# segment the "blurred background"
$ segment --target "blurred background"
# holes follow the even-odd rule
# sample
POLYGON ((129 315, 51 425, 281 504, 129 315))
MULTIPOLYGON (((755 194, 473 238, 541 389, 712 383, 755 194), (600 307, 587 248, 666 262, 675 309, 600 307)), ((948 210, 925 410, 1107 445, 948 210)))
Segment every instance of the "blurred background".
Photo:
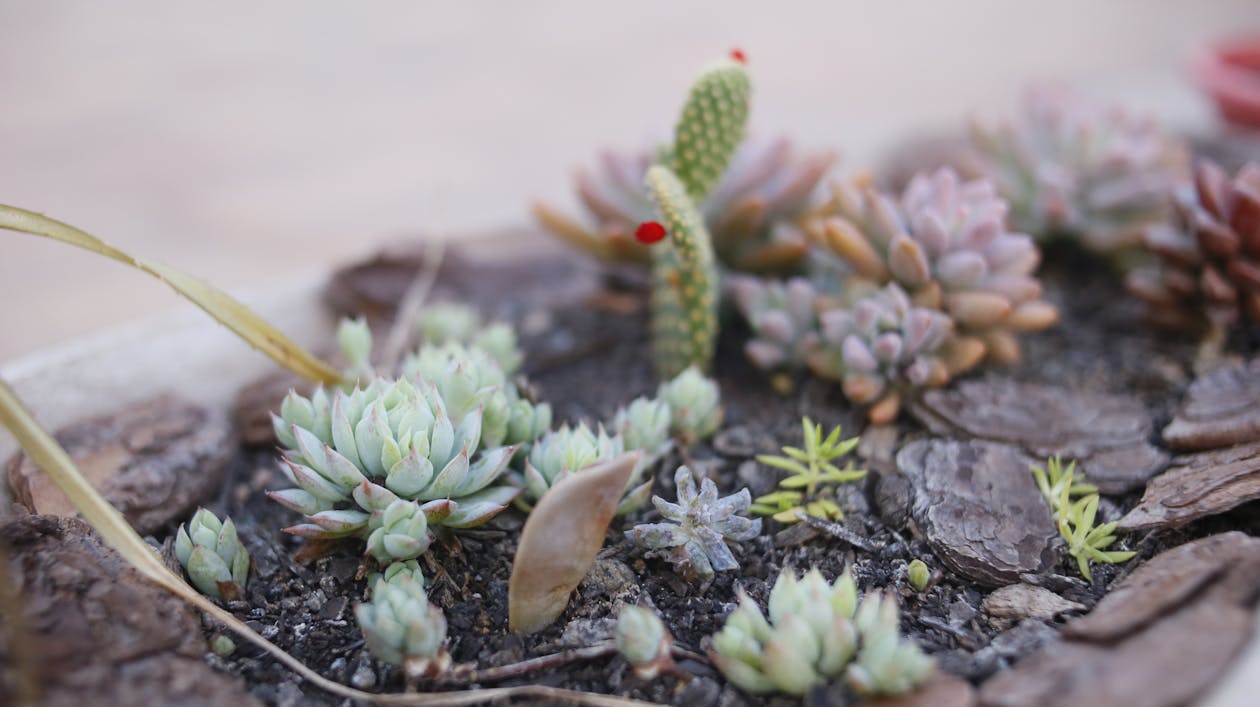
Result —
MULTIPOLYGON (((310 2, 1 2, 0 13, 0 202, 46 213, 145 257, 177 265, 247 298, 409 236, 461 238, 527 222, 532 197, 571 205, 570 175, 605 146, 633 147, 668 132, 693 73, 737 45, 746 52, 754 80, 753 129, 789 133, 805 146, 838 149, 845 169, 866 167, 906 138, 959 131, 968 115, 1007 113, 1029 80, 1061 80, 1150 113, 1176 128, 1203 134, 1216 129, 1211 104, 1193 87, 1186 60, 1209 41, 1260 26, 1257 0, 1169 1, 1129 0, 846 2, 594 2, 550 0, 521 3, 310 2)), ((187 305, 148 277, 63 245, 0 230, 0 364, 116 324, 187 305)))

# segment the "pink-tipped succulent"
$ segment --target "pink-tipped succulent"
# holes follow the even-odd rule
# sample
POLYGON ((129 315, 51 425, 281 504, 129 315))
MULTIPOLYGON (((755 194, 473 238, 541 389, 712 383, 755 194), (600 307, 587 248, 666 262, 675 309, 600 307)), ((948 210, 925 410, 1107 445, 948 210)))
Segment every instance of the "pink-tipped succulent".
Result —
POLYGON ((855 299, 852 307, 827 310, 820 314, 822 344, 808 355, 809 366, 816 375, 841 381, 845 396, 854 403, 868 407, 868 416, 873 423, 882 424, 895 418, 904 399, 916 396, 924 389, 942 386, 953 376, 974 365, 982 355, 980 350, 955 336, 951 319, 942 312, 914 305, 899 285, 890 283, 880 289, 855 299))
POLYGON ((990 360, 1010 364, 1021 357, 1017 333, 1043 329, 1057 321, 1057 309, 1041 299, 1041 285, 1034 275, 1041 253, 1027 234, 1009 231, 1005 225, 1007 206, 988 179, 964 181, 949 167, 914 177, 898 200, 859 179, 835 183, 832 199, 813 226, 813 234, 849 264, 859 276, 878 284, 897 282, 918 306, 944 311, 955 323, 959 334, 982 343, 990 360))
MULTIPOLYGON (((751 137, 741 144, 721 180, 700 206, 720 262, 733 269, 754 272, 783 272, 793 270, 808 253, 808 245, 801 228, 801 221, 811 206, 811 196, 836 159, 831 153, 800 153, 786 137, 770 140, 751 137)), ((595 225, 590 227, 541 202, 533 207, 536 218, 548 231, 604 260, 650 263, 649 250, 635 234, 641 223, 655 218, 655 210, 643 187, 645 176, 653 161, 650 149, 632 153, 604 152, 597 171, 580 171, 576 179, 578 196, 595 225)))
POLYGON ((745 353, 756 367, 769 371, 784 369, 792 370, 804 367, 809 353, 817 348, 820 342, 817 304, 819 295, 813 283, 805 278, 793 278, 785 282, 749 276, 739 276, 731 279, 730 285, 736 304, 753 331, 753 337, 745 345, 745 353))
POLYGON ((1189 152, 1184 144, 1163 132, 1153 120, 1127 112, 1119 107, 1095 103, 1059 87, 1029 91, 1018 116, 1007 124, 972 126, 972 144, 976 154, 976 168, 995 182, 1000 193, 1011 203, 1011 225, 1042 240, 1058 236, 1074 237, 1091 250, 1110 252, 1139 245, 1145 228, 1167 216, 1167 199, 1187 175, 1189 152))
POLYGON ((1149 316, 1154 322, 1173 328, 1199 332, 1209 328, 1222 330, 1241 320, 1260 324, 1260 163, 1248 163, 1232 178, 1218 165, 1205 161, 1195 168, 1193 193, 1184 194, 1175 204, 1175 218, 1172 222, 1154 225, 1146 234, 1146 245, 1161 258, 1161 268, 1132 272, 1128 282, 1130 290, 1149 304, 1149 316))

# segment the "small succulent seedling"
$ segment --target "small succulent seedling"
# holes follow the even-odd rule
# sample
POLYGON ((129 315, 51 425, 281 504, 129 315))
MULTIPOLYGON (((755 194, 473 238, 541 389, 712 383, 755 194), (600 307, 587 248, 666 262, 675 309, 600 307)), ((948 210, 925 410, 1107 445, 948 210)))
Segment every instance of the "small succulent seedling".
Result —
POLYGON ((355 606, 355 615, 364 636, 367 646, 374 656, 385 662, 403 667, 409 678, 430 677, 441 674, 449 667, 450 659, 445 646, 447 625, 442 611, 429 603, 422 583, 410 572, 399 572, 387 579, 382 578, 372 584, 370 600, 355 606))
POLYGON ((720 499, 716 485, 708 478, 703 479, 698 490, 691 470, 684 466, 676 471, 677 503, 670 503, 656 495, 651 501, 667 522, 638 525, 626 532, 626 537, 637 546, 648 549, 649 556, 659 556, 670 561, 683 576, 707 584, 712 580, 716 571, 736 570, 739 565, 727 545, 727 541, 743 541, 755 537, 761 531, 761 521, 745 518, 738 514, 749 510, 750 495, 747 489, 720 499))
POLYGON ((658 390, 657 397, 668 405, 670 412, 670 430, 685 448, 714 434, 721 423, 723 412, 720 401, 720 391, 716 382, 706 376, 694 366, 684 370, 672 379, 662 384, 658 390))
POLYGON ((799 577, 788 569, 781 573, 770 593, 767 618, 741 589, 738 608, 728 618, 722 630, 712 638, 709 656, 730 682, 752 694, 784 693, 800 697, 812 688, 843 677, 853 689, 863 695, 890 695, 907 691, 921 684, 935 671, 934 662, 914 644, 900 637, 898 610, 893 596, 868 595, 859 602, 856 585, 848 571, 829 584, 815 568, 799 577))
POLYGON ((1092 581, 1091 562, 1118 563, 1131 559, 1137 553, 1130 551, 1106 550, 1118 539, 1114 532, 1118 522, 1114 521, 1094 526, 1100 497, 1096 488, 1075 475, 1075 461, 1064 468, 1059 456, 1049 458, 1045 468, 1035 465, 1030 468, 1042 493, 1046 498, 1061 535, 1068 545, 1069 555, 1076 559, 1080 573, 1087 581, 1092 581))
POLYGON ((917 592, 922 592, 927 588, 931 581, 931 572, 926 563, 919 559, 914 559, 907 565, 906 575, 909 585, 917 592))
POLYGON ((614 635, 617 652, 633 667, 636 677, 646 680, 654 678, 663 670, 673 666, 673 660, 671 656, 672 638, 658 615, 650 609, 626 604, 620 610, 614 635))
POLYGON ((238 537, 235 526, 229 517, 221 521, 207 509, 202 508, 197 511, 186 525, 179 528, 175 543, 176 556, 187 573, 192 584, 205 595, 216 598, 229 599, 237 598, 246 586, 250 564, 249 555, 238 537))
POLYGON ((372 333, 365 319, 361 318, 353 320, 344 318, 340 321, 337 331, 337 337, 340 348, 348 363, 349 367, 344 376, 347 380, 368 379, 374 375, 374 369, 371 362, 372 342, 372 333))
POLYGON ((384 511, 372 514, 368 524, 367 553, 383 564, 414 559, 427 550, 433 539, 428 530, 428 518, 424 507, 414 501, 398 499, 391 502, 384 511))
POLYGON ((1168 198, 1186 178, 1190 153, 1185 143, 1163 132, 1154 120, 1134 115, 1117 107, 1096 103, 1062 89, 1044 88, 1029 92, 1018 116, 1003 125, 973 125, 971 144, 979 158, 974 166, 995 181, 1001 194, 1011 203, 1011 225, 1039 239, 1068 238, 1101 253, 1137 246, 1145 227, 1166 217, 1168 198))
MULTIPOLYGON (((620 435, 609 435, 601 425, 594 432, 584 422, 572 427, 566 424, 557 430, 546 433, 532 448, 525 462, 524 473, 518 476, 525 492, 517 504, 528 510, 530 501, 537 502, 551 488, 565 479, 593 465, 617 458, 627 451, 620 435)), ((641 508, 650 495, 652 480, 642 481, 644 466, 640 456, 640 462, 627 482, 623 497, 617 510, 619 516, 641 508)))
POLYGON ((629 405, 618 409, 608 427, 623 439, 625 450, 640 450, 644 452, 642 464, 650 466, 660 459, 672 446, 670 431, 672 415, 668 404, 665 400, 640 397, 632 401, 629 405))
POLYGON ((775 520, 784 523, 798 522, 797 512, 824 518, 835 519, 843 517, 843 511, 832 500, 817 498, 821 485, 849 482, 863 478, 867 471, 855 468, 852 460, 842 468, 832 463, 851 453, 860 441, 858 437, 841 439, 842 428, 838 425, 824 438, 822 425, 815 423, 807 416, 802 421, 804 448, 786 446, 782 448, 784 455, 758 455, 757 459, 760 463, 789 472, 789 476, 780 482, 778 491, 759 497, 751 507, 753 512, 763 515, 772 515, 775 520))

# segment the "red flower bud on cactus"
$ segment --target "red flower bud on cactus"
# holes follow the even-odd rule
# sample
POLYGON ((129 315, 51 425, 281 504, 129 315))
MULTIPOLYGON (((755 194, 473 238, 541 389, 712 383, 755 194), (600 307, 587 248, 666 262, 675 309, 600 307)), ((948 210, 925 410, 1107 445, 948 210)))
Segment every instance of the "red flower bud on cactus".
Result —
POLYGON ((731 50, 729 55, 732 60, 740 64, 747 64, 747 58, 744 52, 739 48, 735 48, 731 50))
POLYGON ((657 221, 648 221, 640 224, 635 231, 635 237, 640 243, 647 244, 651 244, 656 243, 664 239, 667 234, 665 227, 657 221))

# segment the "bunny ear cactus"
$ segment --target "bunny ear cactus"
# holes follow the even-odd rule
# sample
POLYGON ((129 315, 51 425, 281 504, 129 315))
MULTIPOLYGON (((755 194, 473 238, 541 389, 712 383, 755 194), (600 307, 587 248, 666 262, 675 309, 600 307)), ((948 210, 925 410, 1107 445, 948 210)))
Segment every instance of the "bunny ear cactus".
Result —
POLYGON ((739 605, 722 630, 711 639, 710 657, 727 679, 743 690, 755 694, 783 693, 799 697, 815 687, 843 677, 859 695, 889 695, 908 691, 923 683, 934 672, 934 663, 918 647, 899 637, 897 605, 891 597, 867 596, 859 602, 856 586, 848 571, 831 584, 815 569, 799 577, 790 571, 781 573, 770 593, 768 619, 748 596, 741 592, 739 605))
POLYGON ((687 194, 697 204, 708 196, 725 172, 742 140, 747 120, 751 93, 751 81, 744 65, 736 61, 724 61, 704 71, 693 85, 675 128, 674 144, 670 150, 668 164, 684 186, 687 194))
POLYGON ((233 523, 229 517, 221 521, 207 509, 198 510, 187 524, 179 528, 175 544, 176 557, 187 573, 192 584, 202 593, 215 598, 229 599, 236 598, 246 586, 250 564, 249 554, 240 541, 233 523))
POLYGON ((1028 92, 1019 116, 1007 123, 996 125, 973 124, 971 144, 978 156, 978 170, 992 179, 1012 206, 1011 225, 1043 241, 1056 237, 1074 238, 1089 249, 1106 253, 1139 245, 1145 228, 1167 217, 1168 198, 1185 179, 1189 168, 1189 149, 1181 142, 1164 133, 1153 120, 1130 114, 1116 106, 1097 104, 1063 89, 1045 88, 1028 92))
POLYGON ((1129 277, 1128 288, 1148 304, 1148 317, 1157 324, 1194 333, 1221 332, 1239 321, 1260 323, 1260 163, 1247 163, 1232 178, 1216 164, 1204 161, 1195 168, 1193 194, 1183 195, 1177 200, 1173 222, 1154 225, 1146 234, 1146 245, 1162 260, 1158 268, 1136 271, 1129 277))
POLYGON ((984 345, 988 358, 999 363, 1016 363, 1021 355, 1017 334, 1047 328, 1057 320, 1057 309, 1041 299, 1041 284, 1033 274, 1040 261, 1039 251, 1029 235, 1007 231, 1005 224, 1007 206, 986 179, 964 181, 951 169, 945 168, 930 174, 915 175, 898 201, 856 180, 836 184, 825 216, 814 228, 815 237, 848 262, 861 277, 879 284, 895 281, 919 306, 942 311, 955 321, 959 335, 974 338, 984 345))
POLYGON ((427 525, 467 527, 482 523, 505 508, 520 491, 509 486, 493 486, 514 454, 514 447, 482 448, 482 414, 478 408, 454 419, 441 393, 430 383, 376 378, 364 388, 327 394, 321 388, 309 399, 291 392, 272 422, 279 440, 285 448, 283 469, 295 488, 269 493, 274 500, 306 516, 306 521, 285 531, 310 538, 369 537, 381 531, 372 549, 385 548, 388 559, 410 559, 393 551, 407 546, 402 555, 416 556, 427 547, 427 525), (417 543, 384 542, 386 537, 409 534, 417 543))

